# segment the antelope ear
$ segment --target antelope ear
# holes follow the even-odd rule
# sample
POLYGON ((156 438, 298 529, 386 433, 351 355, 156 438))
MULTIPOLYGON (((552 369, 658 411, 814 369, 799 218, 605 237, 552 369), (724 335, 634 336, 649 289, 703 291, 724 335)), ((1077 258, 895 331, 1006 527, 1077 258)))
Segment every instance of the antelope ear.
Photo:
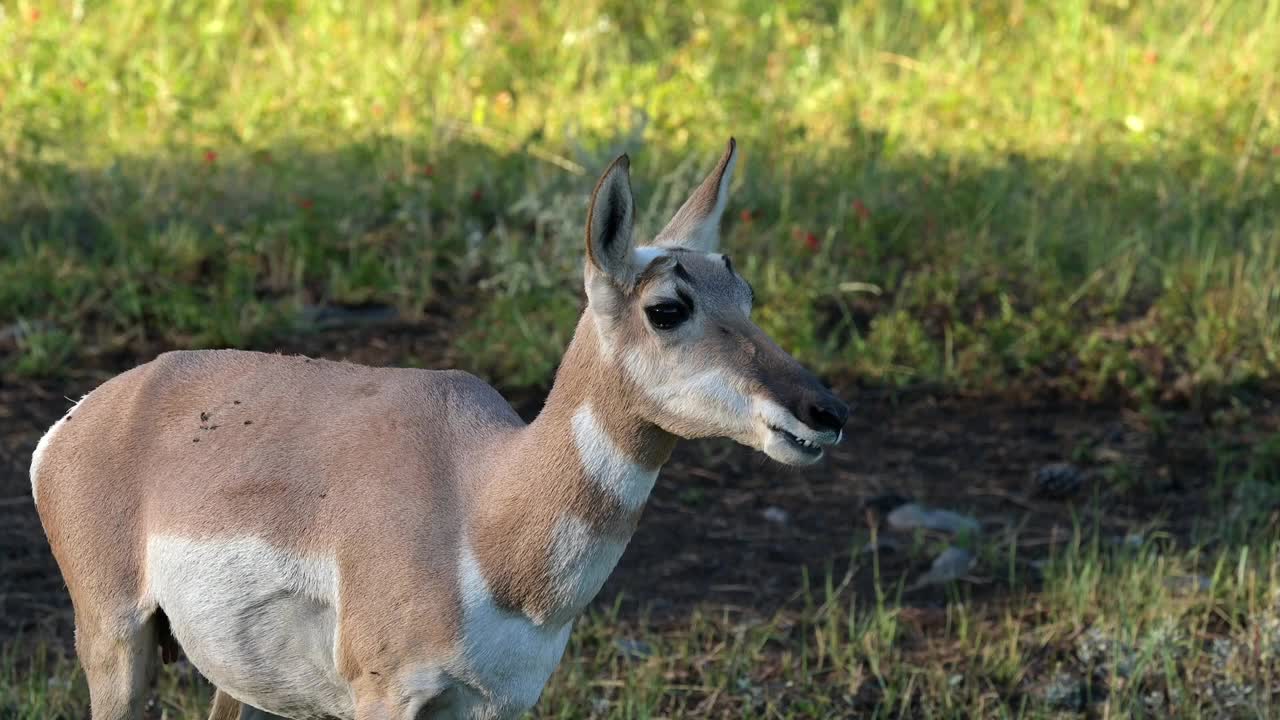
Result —
POLYGON ((735 139, 730 138, 725 152, 714 169, 690 196, 667 225, 655 239, 654 244, 663 247, 679 247, 700 252, 713 252, 719 247, 719 225, 728 200, 728 192, 737 158, 735 139))
POLYGON ((633 248, 634 202, 629 177, 629 157, 624 154, 616 159, 603 173, 592 194, 586 227, 586 247, 589 290, 594 276, 604 275, 619 289, 628 289, 634 279, 635 269, 632 260, 633 248))

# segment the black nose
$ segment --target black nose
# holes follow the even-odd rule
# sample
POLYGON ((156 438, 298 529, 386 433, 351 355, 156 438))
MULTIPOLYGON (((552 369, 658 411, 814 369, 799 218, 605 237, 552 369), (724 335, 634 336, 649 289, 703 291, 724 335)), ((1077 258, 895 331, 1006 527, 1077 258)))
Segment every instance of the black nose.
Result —
POLYGON ((829 397, 820 400, 812 405, 809 412, 810 418, 810 425, 816 429, 837 432, 841 430, 847 421, 849 410, 846 404, 833 397, 829 397))

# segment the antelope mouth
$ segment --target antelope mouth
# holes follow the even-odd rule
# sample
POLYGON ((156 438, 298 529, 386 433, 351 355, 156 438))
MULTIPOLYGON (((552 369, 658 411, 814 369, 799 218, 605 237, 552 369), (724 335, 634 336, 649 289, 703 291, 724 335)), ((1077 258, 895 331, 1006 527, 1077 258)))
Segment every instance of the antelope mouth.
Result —
POLYGON ((815 458, 821 455, 823 451, 823 447, 816 442, 807 440, 796 435, 784 429, 774 425, 768 425, 769 430, 787 442, 791 447, 804 454, 815 458))

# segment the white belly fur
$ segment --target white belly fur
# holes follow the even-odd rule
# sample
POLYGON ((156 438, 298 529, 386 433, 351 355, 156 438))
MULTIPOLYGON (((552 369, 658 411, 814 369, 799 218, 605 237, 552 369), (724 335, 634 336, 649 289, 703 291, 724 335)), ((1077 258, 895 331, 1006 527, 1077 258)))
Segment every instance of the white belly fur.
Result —
MULTIPOLYGON (((253 537, 212 541, 158 535, 149 539, 147 564, 151 601, 167 614, 173 634, 194 666, 216 686, 244 702, 287 718, 354 717, 354 692, 336 669, 338 578, 336 565, 331 559, 297 556, 253 537)), ((432 718, 465 718, 469 720, 506 720, 532 708, 561 658, 572 629, 572 620, 541 622, 496 607, 470 548, 464 543, 460 566, 464 621, 463 640, 456 656, 442 666, 406 668, 401 690, 414 698, 409 707, 418 707, 435 696, 441 702, 432 718)))
POLYGON ((174 635, 193 664, 213 683, 246 703, 288 717, 301 718, 326 716, 351 717, 355 711, 351 689, 336 670, 338 576, 336 565, 331 559, 299 557, 276 548, 256 538, 203 541, 161 536, 149 539, 147 564, 151 598, 168 616, 174 635))

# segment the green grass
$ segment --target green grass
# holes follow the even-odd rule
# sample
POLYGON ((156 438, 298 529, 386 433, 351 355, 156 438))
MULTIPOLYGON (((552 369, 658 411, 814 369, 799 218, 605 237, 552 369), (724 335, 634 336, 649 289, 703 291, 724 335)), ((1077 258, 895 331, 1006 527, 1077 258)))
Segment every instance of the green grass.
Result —
MULTIPOLYGON (((857 598, 835 577, 807 588, 793 608, 767 618, 748 618, 726 611, 703 611, 664 627, 624 621, 608 611, 592 612, 577 625, 564 661, 545 692, 535 716, 550 718, 819 718, 823 717, 1038 718, 1091 708, 1097 717, 1273 717, 1280 708, 1280 594, 1280 544, 1238 547, 1210 562, 1196 552, 1168 554, 1151 544, 1136 548, 1112 547, 1096 536, 1078 535, 1046 566, 1040 592, 1016 591, 999 603, 976 602, 965 589, 956 589, 945 607, 932 612, 900 607, 890 582, 879 599, 857 598)), ((64 656, 44 648, 36 653, 9 651, 0 657, 0 716, 17 720, 52 720, 87 717, 87 691, 78 666, 64 656)), ((167 665, 158 684, 157 702, 167 718, 197 720, 206 714, 211 691, 192 670, 167 665)))
POLYGON ((23 375, 55 374, 96 354, 139 345, 245 345, 305 329, 307 303, 386 303, 411 320, 432 309, 468 310, 452 342, 459 361, 509 386, 546 384, 578 308, 584 202, 595 175, 616 152, 632 152, 643 231, 654 232, 733 133, 744 151, 725 239, 761 293, 760 322, 788 348, 826 373, 886 382, 940 381, 969 389, 1045 380, 1071 394, 1099 397, 1118 390, 1148 399, 1192 399, 1273 379, 1280 364, 1280 91, 1280 2, 919 2, 665 4, 645 10, 609 3, 498 6, 478 2, 428 10, 408 2, 376 4, 226 1, 218 3, 9 3, 0 25, 0 323, 24 322, 35 331, 12 334, 8 366, 23 375))
MULTIPOLYGON (((759 294, 758 321, 785 347, 828 376, 988 390, 1026 383, 1076 397, 1127 396, 1145 403, 1205 399, 1274 383, 1280 371, 1280 1, 1138 3, 1121 0, 770 2, 451 4, 258 1, 37 3, 0 3, 0 370, 12 376, 55 376, 120 352, 172 346, 259 345, 311 329, 309 307, 390 304, 410 323, 441 312, 458 318, 443 355, 512 389, 547 384, 579 311, 584 206, 595 176, 616 153, 631 152, 642 234, 657 231, 733 134, 743 150, 724 242, 759 294)), ((1190 546, 1118 546, 1085 526, 1032 577, 1016 537, 983 540, 980 570, 1008 586, 998 602, 980 601, 962 585, 934 618, 899 604, 897 579, 884 579, 876 597, 856 596, 839 575, 815 579, 790 608, 758 621, 709 610, 662 628, 598 611, 581 625, 538 710, 543 717, 836 717, 856 711, 879 717, 1044 717, 1083 702, 1105 717, 1262 717, 1275 714, 1280 627, 1275 518, 1237 510, 1275 506, 1279 449, 1265 448, 1221 470, 1224 526, 1199 528, 1190 546), (646 643, 644 658, 619 654, 618 639, 646 643), (1172 578, 1202 576, 1210 587, 1188 593, 1172 578), (1055 673, 1087 682, 1050 687, 1055 673)), ((85 689, 74 663, 52 649, 32 654, 13 645, 0 656, 0 718, 85 717, 85 689)), ((159 695, 168 718, 200 718, 208 690, 191 674, 168 670, 159 695)))

